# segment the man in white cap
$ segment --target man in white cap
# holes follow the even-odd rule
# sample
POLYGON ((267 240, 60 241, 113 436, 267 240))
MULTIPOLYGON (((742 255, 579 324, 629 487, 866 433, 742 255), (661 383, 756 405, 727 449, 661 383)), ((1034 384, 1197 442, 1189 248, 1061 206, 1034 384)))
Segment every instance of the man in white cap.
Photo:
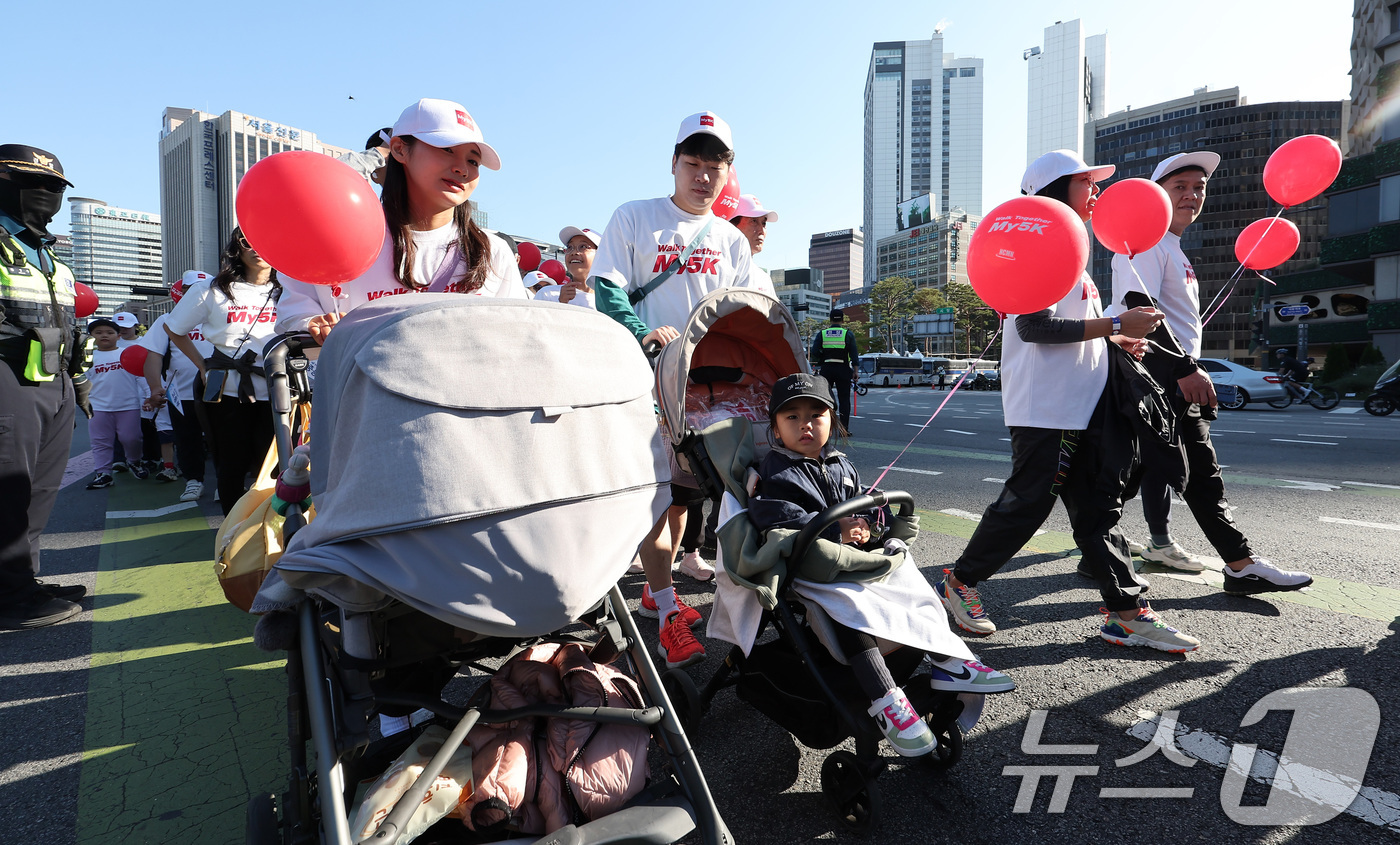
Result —
MULTIPOLYGON (((711 212, 727 181, 734 158, 734 145, 728 124, 708 110, 683 119, 670 160, 675 187, 672 196, 628 202, 616 210, 605 230, 593 262, 592 275, 596 307, 631 331, 644 347, 652 342, 663 346, 676 339, 701 297, 724 287, 752 287, 751 248, 741 231, 711 212)), ((642 543, 640 554, 647 580, 640 613, 660 619, 660 649, 670 669, 704 660, 704 649, 689 628, 703 623, 700 613, 677 599, 671 579, 671 563, 675 558, 688 504, 704 497, 694 480, 673 467, 672 505, 642 543)))
POLYGON ((535 300, 552 301, 594 308, 594 290, 589 281, 595 255, 602 237, 591 229, 568 226, 559 232, 560 241, 565 247, 564 264, 568 279, 563 285, 543 289, 536 293, 535 300))
MULTIPOLYGON (((1166 314, 1163 326, 1153 334, 1154 346, 1144 363, 1175 400, 1182 446, 1186 460, 1186 484, 1182 494, 1208 541, 1227 564, 1224 574, 1224 592, 1241 595, 1302 589, 1313 582, 1306 573, 1282 570, 1255 554, 1232 518, 1210 433, 1209 421, 1215 418, 1216 394, 1209 376, 1198 367, 1203 327, 1197 277, 1181 246, 1182 233, 1199 217, 1205 202, 1208 182, 1220 162, 1220 155, 1209 151, 1194 151, 1165 158, 1156 167, 1151 178, 1166 190, 1174 213, 1168 232, 1155 248, 1134 257, 1116 255, 1113 260, 1113 287, 1116 303, 1106 312, 1112 315, 1134 305, 1155 304, 1166 314)), ((1134 548, 1143 559, 1181 570, 1199 572, 1205 563, 1183 549, 1169 534, 1171 490, 1158 462, 1146 461, 1141 486, 1143 509, 1151 534, 1148 546, 1134 548)))
MULTIPOLYGON (((766 225, 779 220, 777 212, 766 209, 755 195, 745 194, 740 196, 738 208, 731 221, 744 235, 750 246, 752 255, 757 256, 763 249, 766 238, 766 225)), ((755 263, 752 286, 777 297, 769 274, 755 263)))

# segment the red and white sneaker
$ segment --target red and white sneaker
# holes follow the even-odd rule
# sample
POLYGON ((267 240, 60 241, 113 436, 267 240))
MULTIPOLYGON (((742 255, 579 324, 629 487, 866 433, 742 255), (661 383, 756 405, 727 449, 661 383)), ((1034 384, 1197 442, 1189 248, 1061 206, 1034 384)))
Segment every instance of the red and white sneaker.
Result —
MULTIPOLYGON (((687 605, 680 596, 676 594, 676 601, 681 622, 690 628, 698 628, 703 622, 703 617, 699 611, 687 605)), ((639 609, 639 615, 647 618, 660 619, 659 609, 652 595, 649 584, 644 587, 639 609)))
POLYGON ((665 661, 669 669, 681 668, 704 660, 706 655, 705 650, 688 625, 684 624, 681 611, 672 611, 659 631, 658 653, 665 661))

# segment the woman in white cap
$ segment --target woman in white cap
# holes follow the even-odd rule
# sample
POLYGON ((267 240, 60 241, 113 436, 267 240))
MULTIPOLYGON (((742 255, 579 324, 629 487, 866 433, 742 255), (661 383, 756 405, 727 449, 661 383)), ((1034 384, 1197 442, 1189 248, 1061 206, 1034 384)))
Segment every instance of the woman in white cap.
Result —
POLYGON ((383 247, 376 262, 361 277, 340 285, 324 286, 283 279, 284 291, 278 305, 278 331, 308 330, 320 342, 346 311, 384 296, 416 292, 454 292, 519 299, 529 298, 508 245, 499 237, 483 230, 471 218, 470 198, 477 185, 481 167, 498 171, 501 159, 486 141, 474 120, 462 105, 446 100, 426 98, 405 109, 393 127, 383 182, 382 200, 387 226, 383 247))
MULTIPOLYGON (((1162 623, 1143 596, 1149 586, 1133 569, 1126 540, 1117 526, 1122 509, 1123 468, 1132 462, 1132 440, 1104 436, 1110 415, 1117 413, 1110 403, 1108 338, 1140 356, 1144 337, 1158 326, 1164 314, 1151 307, 1136 308, 1113 317, 1104 317, 1098 291, 1087 272, 1057 303, 1035 314, 1009 315, 1003 349, 1005 421, 1011 432, 1012 469, 997 500, 990 505, 961 556, 936 586, 953 619, 968 632, 987 635, 997 630, 983 608, 975 585, 992 576, 1016 554, 1048 517, 1057 500, 1063 500, 1087 570, 1095 575, 1107 611, 1099 636, 1116 644, 1145 646, 1178 654, 1196 649, 1200 641, 1162 623)), ((1064 202, 1087 224, 1099 192, 1096 182, 1113 174, 1114 166, 1090 167, 1072 150, 1056 150, 1033 161, 1023 177, 1022 192, 1064 202)))

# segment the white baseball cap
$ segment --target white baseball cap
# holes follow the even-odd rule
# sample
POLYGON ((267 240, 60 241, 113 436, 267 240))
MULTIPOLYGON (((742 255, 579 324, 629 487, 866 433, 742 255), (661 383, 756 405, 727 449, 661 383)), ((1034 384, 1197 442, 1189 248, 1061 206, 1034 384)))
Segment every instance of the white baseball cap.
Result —
POLYGON ((423 142, 439 148, 473 143, 478 145, 481 151, 481 165, 492 170, 500 170, 501 162, 495 150, 485 142, 482 134, 475 121, 461 104, 441 99, 423 98, 403 111, 391 130, 394 137, 410 135, 423 142))
POLYGON ((139 325, 139 321, 135 315, 129 312, 117 312, 112 319, 120 328, 134 328, 139 325))
POLYGON ((1219 154, 1208 151, 1194 151, 1171 156, 1161 161, 1154 170, 1151 179, 1155 182, 1163 178, 1171 172, 1187 167, 1198 167, 1204 170, 1207 181, 1212 176, 1221 159, 1219 154))
POLYGON ((525 288, 534 288, 537 286, 546 286, 556 284, 553 279, 541 271, 535 270, 521 275, 525 288))
POLYGON ((1070 150, 1062 149, 1046 153, 1033 161, 1025 171, 1021 186, 1022 193, 1026 195, 1034 195, 1058 179, 1066 176, 1089 173, 1096 182, 1106 179, 1116 171, 1114 164, 1097 167, 1086 164, 1077 152, 1070 150))
POLYGON ((191 270, 185 272, 182 277, 182 282, 186 288, 198 283, 208 281, 213 278, 210 274, 204 271, 191 270))
POLYGON ((744 194, 739 197, 738 208, 733 217, 757 218, 762 217, 768 222, 777 222, 779 218, 777 212, 765 209, 757 197, 751 194, 744 194))
POLYGON ((688 116, 682 122, 675 142, 679 144, 691 136, 697 134, 711 134, 720 140, 729 151, 734 149, 731 131, 727 123, 710 111, 704 111, 688 116))
POLYGON ((601 239, 600 234, 590 229, 570 226, 561 230, 559 234, 561 244, 566 247, 573 238, 581 235, 585 237, 593 244, 595 248, 601 246, 601 239))

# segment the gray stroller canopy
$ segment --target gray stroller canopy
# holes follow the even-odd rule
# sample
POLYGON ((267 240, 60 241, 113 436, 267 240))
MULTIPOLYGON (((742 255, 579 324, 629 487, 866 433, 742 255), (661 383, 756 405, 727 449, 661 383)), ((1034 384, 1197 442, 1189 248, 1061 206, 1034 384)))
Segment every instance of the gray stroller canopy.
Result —
POLYGON ((363 607, 364 585, 455 625, 490 636, 535 636, 559 629, 595 604, 624 573, 641 539, 664 511, 669 474, 653 411, 648 366, 630 333, 601 313, 573 306, 444 294, 420 294, 363 305, 349 313, 331 333, 319 359, 311 427, 312 489, 318 516, 294 536, 277 568, 288 585, 363 607))

